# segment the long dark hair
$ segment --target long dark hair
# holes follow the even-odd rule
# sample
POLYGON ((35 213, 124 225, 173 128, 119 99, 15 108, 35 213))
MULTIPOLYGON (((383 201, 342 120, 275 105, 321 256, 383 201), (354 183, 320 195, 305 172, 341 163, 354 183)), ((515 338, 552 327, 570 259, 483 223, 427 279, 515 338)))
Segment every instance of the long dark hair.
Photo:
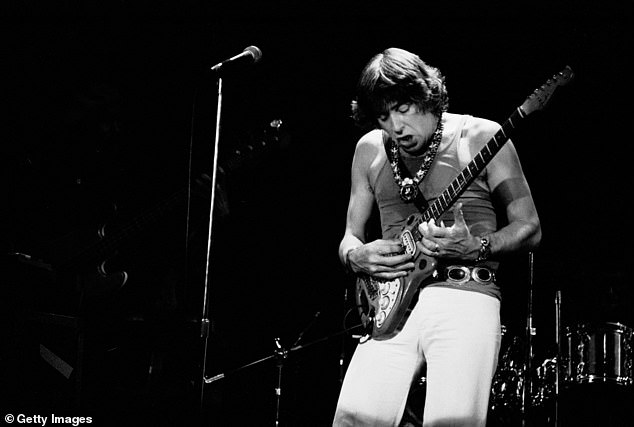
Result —
POLYGON ((417 55, 402 49, 390 48, 376 55, 370 60, 361 73, 357 86, 357 97, 352 103, 352 117, 360 127, 376 126, 378 117, 388 112, 390 106, 408 103, 416 104, 421 111, 430 112, 438 116, 448 109, 448 96, 444 78, 438 69, 427 64, 417 55))

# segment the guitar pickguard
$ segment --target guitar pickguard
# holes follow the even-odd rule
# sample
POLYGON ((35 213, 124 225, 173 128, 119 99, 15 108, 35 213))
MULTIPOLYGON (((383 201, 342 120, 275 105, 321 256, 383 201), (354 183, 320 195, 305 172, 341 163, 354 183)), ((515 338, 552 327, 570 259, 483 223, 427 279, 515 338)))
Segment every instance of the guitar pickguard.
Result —
POLYGON ((379 281, 370 277, 363 278, 366 285, 359 290, 365 293, 365 298, 367 298, 367 303, 374 308, 373 313, 374 323, 377 328, 381 328, 390 313, 393 309, 397 302, 399 293, 401 287, 401 283, 399 279, 395 279, 390 281, 379 281))

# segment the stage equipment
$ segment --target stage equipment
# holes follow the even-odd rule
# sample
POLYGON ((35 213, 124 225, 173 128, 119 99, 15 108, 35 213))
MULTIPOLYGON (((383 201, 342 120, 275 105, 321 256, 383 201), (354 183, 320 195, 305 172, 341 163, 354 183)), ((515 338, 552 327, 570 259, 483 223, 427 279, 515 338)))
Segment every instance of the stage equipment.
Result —
MULTIPOLYGON (((202 314, 200 330, 200 336, 203 341, 202 360, 202 379, 200 389, 200 408, 202 413, 204 402, 204 389, 207 382, 206 373, 206 364, 210 329, 209 310, 209 276, 211 245, 211 237, 212 237, 215 200, 216 193, 218 161, 223 93, 223 79, 219 72, 217 78, 217 104, 216 115, 212 173, 210 189, 210 200, 207 243, 206 262, 204 278, 203 301, 202 314)), ((249 46, 240 54, 218 64, 211 69, 215 71, 220 68, 225 64, 251 57, 254 62, 258 62, 263 53, 256 46, 249 46)))
POLYGON ((262 54, 261 50, 255 46, 250 46, 245 48, 243 52, 213 66, 211 70, 216 72, 225 70, 230 66, 236 66, 242 64, 254 64, 260 61, 262 54))
POLYGON ((611 383, 617 385, 629 386, 633 384, 632 336, 632 329, 623 324, 612 322, 598 323, 583 323, 566 328, 565 353, 563 364, 565 371, 565 380, 567 384, 611 383))
POLYGON ((276 427, 280 425, 280 415, 282 388, 282 372, 284 363, 292 352, 307 348, 313 345, 341 335, 362 327, 361 323, 315 340, 303 345, 299 344, 305 333, 316 321, 320 313, 317 312, 309 324, 300 333, 294 343, 290 348, 281 346, 280 338, 275 338, 274 341, 276 348, 272 354, 223 373, 220 373, 209 378, 205 378, 205 384, 209 384, 225 378, 243 370, 269 360, 275 359, 277 372, 277 381, 275 389, 276 400, 275 425, 276 427))

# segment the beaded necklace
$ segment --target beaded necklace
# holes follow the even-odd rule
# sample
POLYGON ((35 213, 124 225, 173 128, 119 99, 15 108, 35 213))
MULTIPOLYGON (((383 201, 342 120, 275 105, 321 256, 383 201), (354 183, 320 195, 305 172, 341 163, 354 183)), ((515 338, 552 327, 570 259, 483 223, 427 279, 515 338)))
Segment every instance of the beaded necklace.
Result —
POLYGON ((408 177, 402 178, 400 167, 400 157, 399 148, 396 142, 392 139, 390 146, 391 157, 390 162, 395 180, 399 187, 399 192, 401 199, 405 202, 411 202, 417 198, 419 191, 418 185, 424 178, 427 174, 435 157, 442 138, 443 127, 441 115, 438 119, 437 127, 433 135, 429 146, 426 152, 419 170, 418 170, 413 178, 408 177))

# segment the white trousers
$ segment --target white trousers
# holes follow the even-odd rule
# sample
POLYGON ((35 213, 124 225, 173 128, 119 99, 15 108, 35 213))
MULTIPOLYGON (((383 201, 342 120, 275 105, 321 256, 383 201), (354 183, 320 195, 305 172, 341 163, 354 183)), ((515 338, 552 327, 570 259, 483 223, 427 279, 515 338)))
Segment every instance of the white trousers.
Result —
POLYGON ((494 298, 480 293, 439 287, 428 287, 421 290, 418 301, 401 331, 394 337, 382 341, 370 340, 360 343, 356 348, 345 376, 335 414, 333 426, 398 426, 402 417, 411 383, 415 379, 424 363, 426 363, 426 394, 424 412, 424 427, 471 426, 485 426, 491 382, 496 368, 501 339, 500 320, 500 301, 494 298))

